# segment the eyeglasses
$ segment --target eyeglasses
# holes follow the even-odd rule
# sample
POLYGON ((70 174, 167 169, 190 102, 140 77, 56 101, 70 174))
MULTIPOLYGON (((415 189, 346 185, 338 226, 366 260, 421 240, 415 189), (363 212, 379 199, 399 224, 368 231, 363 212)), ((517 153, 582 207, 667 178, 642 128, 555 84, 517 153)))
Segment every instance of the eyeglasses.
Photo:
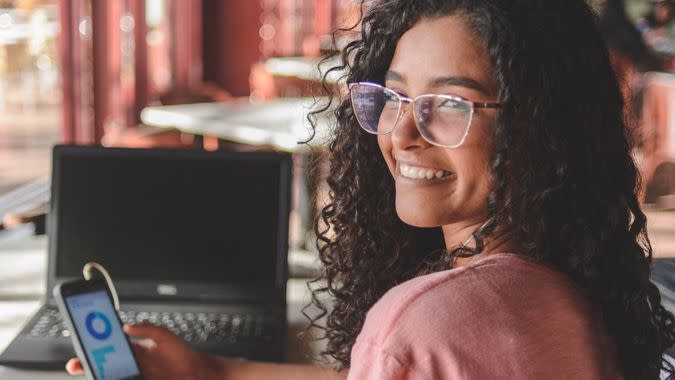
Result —
POLYGON ((416 126, 420 134, 427 142, 440 147, 454 148, 460 146, 467 137, 473 117, 475 108, 501 108, 501 103, 486 103, 474 102, 452 95, 444 95, 428 94, 420 95, 413 99, 401 95, 392 90, 375 83, 361 82, 349 84, 351 102, 357 120, 362 129, 369 133, 378 135, 391 133, 407 111, 403 103, 413 104, 413 114, 416 126))

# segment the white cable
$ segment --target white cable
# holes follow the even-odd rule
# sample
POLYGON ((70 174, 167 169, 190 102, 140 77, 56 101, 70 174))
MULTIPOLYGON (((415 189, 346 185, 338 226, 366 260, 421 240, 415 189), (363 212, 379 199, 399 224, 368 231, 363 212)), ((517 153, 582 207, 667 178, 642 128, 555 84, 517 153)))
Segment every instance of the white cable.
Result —
MULTIPOLYGON (((473 232, 468 238, 461 246, 463 248, 465 248, 469 242, 470 242, 475 239, 474 236, 473 232)), ((483 229, 492 219, 489 219, 483 223, 476 231, 479 231, 483 229)))
POLYGON ((104 278, 109 288, 112 295, 115 309, 119 312, 120 309, 118 295, 116 289, 110 276, 106 269, 101 265, 95 262, 87 262, 84 266, 82 271, 83 275, 86 280, 91 280, 92 276, 92 269, 96 269, 104 278))

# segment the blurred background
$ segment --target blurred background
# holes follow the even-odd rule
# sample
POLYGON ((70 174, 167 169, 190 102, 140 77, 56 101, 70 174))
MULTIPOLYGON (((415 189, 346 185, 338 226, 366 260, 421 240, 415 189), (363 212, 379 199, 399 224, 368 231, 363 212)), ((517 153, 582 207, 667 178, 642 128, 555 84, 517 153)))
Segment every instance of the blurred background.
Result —
POLYGON ((210 0, 131 0, 109 1, 75 0, 0 0, 0 194, 48 174, 50 146, 56 142, 81 143, 168 145, 191 145, 188 137, 165 131, 163 136, 142 137, 163 132, 146 128, 141 119, 141 111, 148 106, 218 101, 247 96, 257 101, 278 97, 311 95, 310 83, 318 80, 316 65, 321 52, 332 47, 330 33, 334 28, 352 23, 359 17, 352 0, 266 0, 244 1, 210 0))

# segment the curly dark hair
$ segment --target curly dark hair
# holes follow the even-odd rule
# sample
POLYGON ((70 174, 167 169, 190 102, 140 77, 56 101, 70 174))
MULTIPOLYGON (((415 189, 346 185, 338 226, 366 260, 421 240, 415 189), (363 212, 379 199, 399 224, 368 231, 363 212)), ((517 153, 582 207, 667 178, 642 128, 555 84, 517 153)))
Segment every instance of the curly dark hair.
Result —
POLYGON ((674 317, 662 307, 658 289, 650 282, 651 247, 646 230, 646 218, 638 202, 639 175, 631 155, 631 138, 622 116, 623 102, 605 45, 598 30, 596 16, 584 0, 370 0, 361 5, 360 37, 347 44, 341 54, 341 65, 332 70, 345 70, 347 82, 369 81, 383 83, 399 37, 421 19, 455 14, 463 18, 474 34, 483 38, 503 105, 494 134, 495 145, 491 165, 491 190, 485 206, 491 221, 474 232, 475 249, 445 247, 440 228, 423 229, 405 225, 397 216, 394 204, 394 184, 374 137, 359 129, 347 96, 334 110, 337 123, 330 146, 329 199, 316 224, 320 256, 324 269, 319 288, 313 290, 313 304, 324 311, 311 319, 314 326, 321 317, 327 317, 323 327, 328 343, 325 354, 337 361, 338 368, 350 367, 350 352, 363 325, 367 312, 389 289, 420 274, 451 268, 453 256, 482 253, 485 241, 501 228, 508 229, 519 246, 519 253, 558 269, 580 284, 600 310, 604 323, 616 346, 619 364, 625 379, 657 379, 662 368, 672 374, 672 368, 661 356, 675 342, 674 317), (334 301, 330 310, 319 299, 326 292, 334 301))

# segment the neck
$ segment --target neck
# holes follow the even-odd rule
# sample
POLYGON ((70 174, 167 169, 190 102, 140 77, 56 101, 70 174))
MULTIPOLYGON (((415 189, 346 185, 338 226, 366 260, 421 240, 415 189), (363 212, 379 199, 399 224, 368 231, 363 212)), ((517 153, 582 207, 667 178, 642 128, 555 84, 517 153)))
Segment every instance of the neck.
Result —
MULTIPOLYGON (((494 253, 498 253, 513 252, 515 247, 511 234, 507 229, 497 228, 489 237, 484 239, 484 248, 482 252, 474 256, 462 258, 455 258, 454 267, 459 267, 467 265, 479 260, 482 258, 494 253)), ((477 222, 459 223, 442 226, 446 248, 450 250, 463 245, 469 248, 475 248, 475 242, 472 238, 472 233, 484 225, 486 221, 479 221, 477 222)))

